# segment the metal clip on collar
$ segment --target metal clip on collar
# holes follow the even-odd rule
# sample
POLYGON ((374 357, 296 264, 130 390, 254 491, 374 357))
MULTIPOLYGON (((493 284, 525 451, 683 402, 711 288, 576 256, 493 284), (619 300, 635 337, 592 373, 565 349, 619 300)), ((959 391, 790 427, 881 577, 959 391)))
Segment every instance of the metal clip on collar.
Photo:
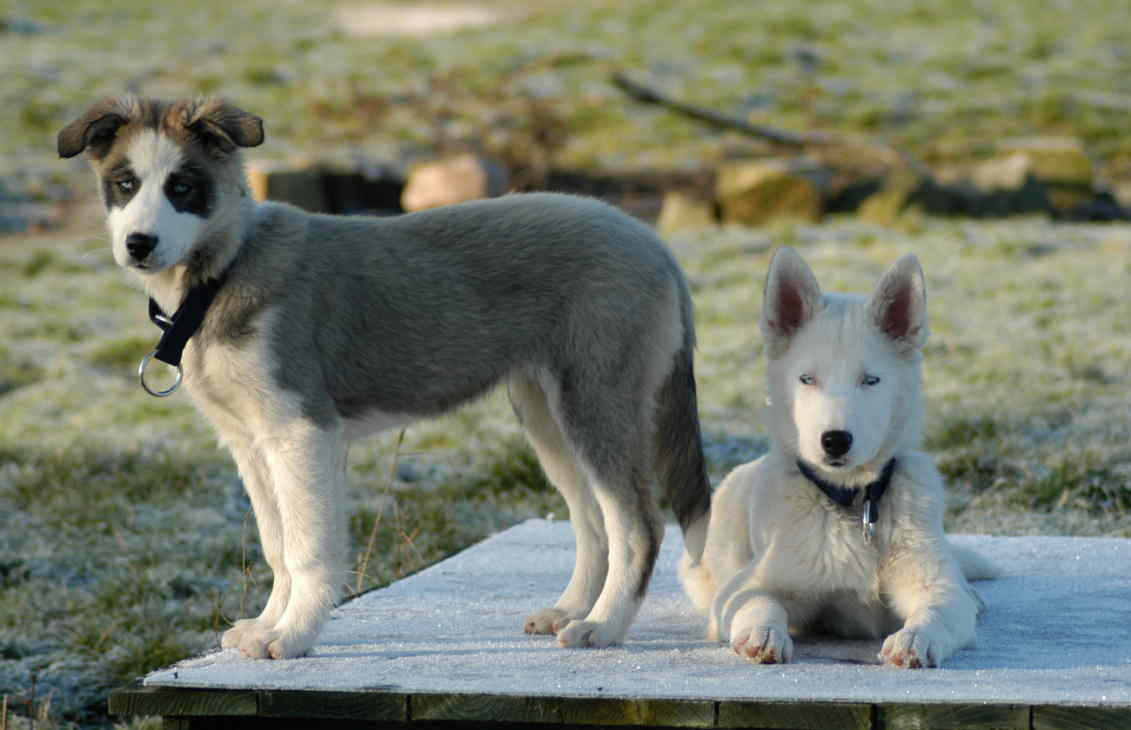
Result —
POLYGON ((139 364, 137 372, 141 387, 150 395, 156 397, 166 397, 174 393, 180 387, 183 377, 183 372, 182 368, 179 364, 175 366, 176 370, 176 377, 174 383, 166 389, 162 390, 156 390, 152 388, 147 384, 145 374, 148 366, 152 358, 157 354, 157 350, 155 349, 143 357, 139 364))
POLYGON ((864 502, 861 516, 863 536, 868 544, 872 544, 876 531, 876 523, 878 519, 878 509, 872 499, 866 499, 864 502))

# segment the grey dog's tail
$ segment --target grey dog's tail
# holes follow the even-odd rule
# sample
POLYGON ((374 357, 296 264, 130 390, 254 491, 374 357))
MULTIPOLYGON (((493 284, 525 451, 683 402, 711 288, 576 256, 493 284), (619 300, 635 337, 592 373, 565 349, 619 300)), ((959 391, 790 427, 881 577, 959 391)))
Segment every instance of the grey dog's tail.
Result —
POLYGON ((685 329, 684 344, 676 354, 673 369, 657 394, 656 423, 656 475, 665 498, 671 505, 683 532, 686 551, 693 564, 700 560, 705 545, 711 500, 711 493, 706 474, 697 405, 697 399, 692 357, 694 340, 691 321, 690 302, 686 301, 683 306, 685 329))

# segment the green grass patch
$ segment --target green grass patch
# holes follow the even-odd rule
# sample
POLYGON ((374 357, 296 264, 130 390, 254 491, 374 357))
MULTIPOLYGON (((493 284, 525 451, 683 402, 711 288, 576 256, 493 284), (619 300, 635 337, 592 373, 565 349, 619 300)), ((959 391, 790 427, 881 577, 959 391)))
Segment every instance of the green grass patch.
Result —
POLYGON ((929 432, 925 441, 925 448, 930 451, 942 450, 961 447, 975 447, 995 438, 998 433, 998 424, 989 417, 979 417, 975 418, 964 418, 949 420, 941 426, 933 429, 929 432))
POLYGON ((1024 508, 1048 511, 1054 509, 1063 508, 1071 502, 1093 511, 1125 515, 1131 508, 1131 487, 1126 474, 1131 464, 1124 463, 1121 471, 1116 464, 1106 463, 1092 454, 1085 453, 1072 460, 1059 463, 1036 479, 1017 495, 1024 508))
POLYGON ((5 345, 0 344, 0 397, 9 392, 18 388, 38 382, 44 375, 43 369, 29 357, 22 356, 5 345))
POLYGON ((87 358, 92 365, 121 372, 128 368, 132 372, 142 357, 153 349, 155 341, 155 336, 151 335, 147 337, 141 336, 129 336, 100 342, 88 353, 87 358))

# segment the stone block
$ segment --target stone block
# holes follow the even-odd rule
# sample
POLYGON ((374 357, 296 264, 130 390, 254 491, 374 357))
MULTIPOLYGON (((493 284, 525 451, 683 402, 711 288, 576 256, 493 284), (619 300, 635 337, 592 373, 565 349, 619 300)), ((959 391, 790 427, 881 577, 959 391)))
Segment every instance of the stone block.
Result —
POLYGON ((506 172, 500 165, 472 154, 464 154, 453 157, 419 163, 410 169, 401 198, 401 205, 404 210, 410 212, 500 195, 506 191, 508 185, 506 172))
POLYGON ((802 158, 769 158, 757 160, 729 162, 719 167, 716 188, 716 196, 720 204, 723 222, 761 225, 773 220, 785 219, 815 221, 820 218, 822 207, 822 191, 829 177, 828 171, 818 163, 802 158))

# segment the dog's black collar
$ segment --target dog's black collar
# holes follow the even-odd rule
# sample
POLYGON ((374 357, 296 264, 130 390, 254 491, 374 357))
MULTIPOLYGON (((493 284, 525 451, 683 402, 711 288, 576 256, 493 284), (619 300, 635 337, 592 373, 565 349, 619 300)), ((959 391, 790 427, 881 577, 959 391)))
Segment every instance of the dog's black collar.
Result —
POLYGON ((211 304, 224 282, 225 277, 219 277, 190 288, 176 312, 169 318, 153 298, 149 298, 149 318, 164 331, 152 356, 174 367, 180 365, 183 351, 189 339, 197 332, 211 304))
MULTIPOLYGON (((894 457, 886 463, 877 479, 863 487, 864 499, 862 518, 862 527, 866 538, 870 543, 875 531, 875 525, 878 520, 878 503, 888 488, 897 462, 894 457)), ((845 508, 851 507, 860 488, 850 488, 833 484, 820 477, 808 464, 798 458, 797 466, 802 475, 825 494, 834 503, 845 508)))
POLYGON ((216 295, 227 277, 223 275, 190 288, 176 311, 171 317, 167 316, 153 298, 149 298, 149 317, 163 332, 156 348, 141 361, 138 370, 139 379, 143 388, 152 395, 160 397, 169 395, 179 387, 182 375, 180 364, 185 346, 198 330, 216 295), (153 357, 178 369, 174 386, 164 390, 154 390, 145 382, 145 368, 153 357))

